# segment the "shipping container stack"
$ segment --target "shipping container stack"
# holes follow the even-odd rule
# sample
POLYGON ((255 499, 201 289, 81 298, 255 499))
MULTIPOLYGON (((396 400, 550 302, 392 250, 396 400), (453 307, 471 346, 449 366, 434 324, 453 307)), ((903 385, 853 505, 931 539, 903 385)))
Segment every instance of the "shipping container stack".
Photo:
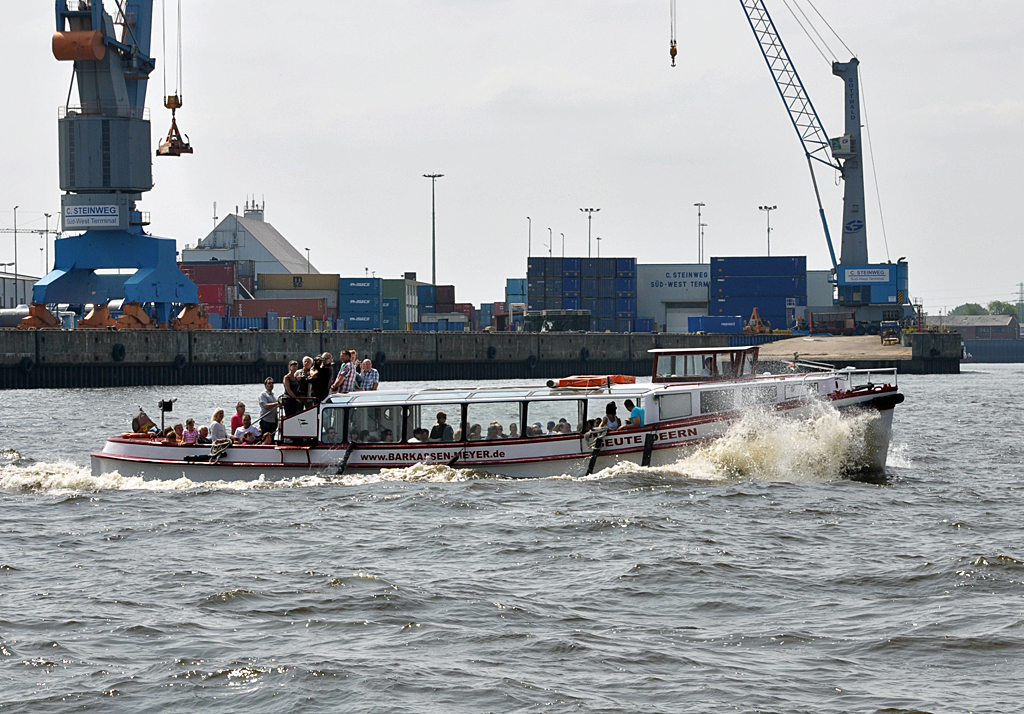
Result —
POLYGON ((455 308, 455 287, 452 285, 435 285, 435 313, 448 314, 458 312, 455 308))
POLYGON ((735 257, 711 258, 711 270, 709 292, 709 313, 713 316, 742 316, 744 320, 749 320, 755 307, 762 320, 770 323, 773 329, 785 329, 792 327, 795 316, 807 303, 807 276, 805 256, 788 256, 756 257, 735 257))
MULTIPOLYGON (((315 274, 261 273, 256 277, 255 288, 255 298, 268 305, 267 310, 277 313, 281 316, 311 317, 315 320, 332 320, 337 317, 339 276, 335 274, 315 274), (304 302, 307 310, 313 309, 321 304, 313 301, 323 301, 319 312, 302 312, 304 302)), ((252 313, 255 306, 249 306, 245 314, 252 313)))
POLYGON ((384 320, 382 290, 382 278, 341 278, 339 282, 338 307, 339 318, 345 321, 348 330, 365 330, 382 329, 384 320))
POLYGON ((482 330, 493 326, 494 303, 482 303, 478 311, 479 317, 479 322, 478 329, 482 330))
MULTIPOLYGON (((232 309, 236 300, 236 286, 238 279, 238 267, 234 261, 212 261, 210 262, 192 262, 178 264, 181 271, 197 285, 199 302, 210 315, 215 314, 225 317, 232 309)), ((252 261, 243 261, 246 265, 252 261)))
POLYGON ((570 311, 588 311, 592 318, 592 329, 597 331, 634 332, 637 306, 636 258, 575 258, 532 258, 528 261, 527 284, 528 309, 532 312, 557 310, 570 311))
POLYGON ((424 314, 432 314, 436 312, 436 293, 435 286, 431 285, 417 285, 418 310, 419 322, 424 314))

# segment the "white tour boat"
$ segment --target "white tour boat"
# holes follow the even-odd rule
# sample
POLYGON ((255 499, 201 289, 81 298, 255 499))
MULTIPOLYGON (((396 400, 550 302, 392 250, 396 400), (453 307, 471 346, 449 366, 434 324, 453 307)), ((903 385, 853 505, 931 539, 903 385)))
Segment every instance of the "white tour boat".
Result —
POLYGON ((263 445, 177 445, 146 434, 125 434, 108 439, 102 451, 91 454, 93 474, 112 473, 158 479, 188 478, 194 481, 276 479, 311 474, 331 475, 370 473, 420 464, 442 464, 512 477, 584 476, 626 460, 646 467, 673 463, 723 433, 749 409, 765 409, 799 418, 811 414, 815 402, 825 401, 841 411, 873 412, 858 463, 847 465, 847 472, 878 472, 885 468, 894 406, 902 402, 894 369, 865 370, 793 363, 784 374, 758 373, 758 347, 653 350, 654 370, 651 383, 636 384, 634 377, 583 376, 548 382, 546 386, 383 390, 333 395, 316 406, 279 420, 278 443, 263 445), (609 402, 616 404, 619 429, 588 428, 588 421, 604 417, 609 402), (625 399, 644 410, 643 426, 626 426, 625 399))

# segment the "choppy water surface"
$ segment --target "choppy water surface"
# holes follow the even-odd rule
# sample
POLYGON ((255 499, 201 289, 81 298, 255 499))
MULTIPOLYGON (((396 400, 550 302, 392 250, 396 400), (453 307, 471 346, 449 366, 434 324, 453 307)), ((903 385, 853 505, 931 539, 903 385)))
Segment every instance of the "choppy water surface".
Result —
POLYGON ((972 365, 960 376, 900 377, 907 401, 897 409, 887 484, 874 485, 842 479, 841 460, 855 446, 857 427, 826 413, 800 427, 752 416, 727 439, 669 468, 615 467, 585 479, 504 480, 441 466, 394 470, 377 477, 304 477, 279 483, 150 482, 88 472, 88 453, 124 426, 134 408, 176 395, 175 416, 206 421, 214 406, 257 400, 258 386, 3 392, 0 400, 0 711, 602 712, 671 711, 819 712, 1020 712, 1019 680, 1024 668, 1024 534, 1021 522, 1021 365, 972 365))

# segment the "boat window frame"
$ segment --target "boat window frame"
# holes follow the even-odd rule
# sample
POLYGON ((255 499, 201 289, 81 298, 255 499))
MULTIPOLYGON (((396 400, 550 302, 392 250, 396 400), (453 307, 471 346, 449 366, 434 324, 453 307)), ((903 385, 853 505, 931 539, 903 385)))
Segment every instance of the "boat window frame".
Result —
MULTIPOLYGON (((563 397, 559 398, 540 398, 524 400, 521 411, 522 415, 521 433, 523 439, 533 439, 578 436, 586 431, 587 407, 588 397, 582 394, 568 399, 563 397), (577 401, 577 415, 578 423, 574 430, 567 434, 550 434, 546 433, 536 436, 530 436, 525 432, 530 425, 530 402, 557 402, 559 401, 577 401)), ((539 422, 545 427, 544 422, 539 422)))

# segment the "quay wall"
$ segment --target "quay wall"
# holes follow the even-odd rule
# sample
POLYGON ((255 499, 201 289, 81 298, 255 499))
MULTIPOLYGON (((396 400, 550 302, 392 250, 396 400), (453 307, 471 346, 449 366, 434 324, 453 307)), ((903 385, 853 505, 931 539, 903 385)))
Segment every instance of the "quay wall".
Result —
MULTIPOLYGON (((269 375, 280 381, 290 360, 329 351, 336 357, 342 349, 355 349, 360 358, 372 358, 384 381, 467 379, 545 379, 577 374, 613 374, 650 375, 653 365, 648 349, 728 346, 728 336, 667 333, 463 333, 353 332, 105 330, 34 330, 0 329, 0 388, 60 388, 190 384, 233 384, 259 382, 269 375)), ((868 367, 895 366, 907 373, 947 373, 959 371, 959 336, 954 340, 927 333, 912 336, 914 359, 886 365, 876 364, 855 365, 868 367)))

